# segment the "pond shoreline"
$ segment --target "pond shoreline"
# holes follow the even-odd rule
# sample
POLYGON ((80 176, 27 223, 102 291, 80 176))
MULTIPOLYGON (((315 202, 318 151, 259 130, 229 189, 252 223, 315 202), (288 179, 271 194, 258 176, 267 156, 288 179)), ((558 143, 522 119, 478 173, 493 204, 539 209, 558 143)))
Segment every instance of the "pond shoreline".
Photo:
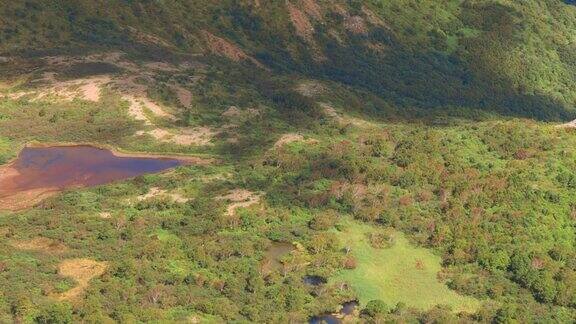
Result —
MULTIPOLYGON (((38 148, 61 147, 79 147, 86 146, 109 151, 117 157, 136 158, 172 159, 176 159, 186 163, 186 165, 194 164, 201 165, 207 165, 216 163, 217 159, 210 157, 204 157, 196 155, 189 155, 177 153, 167 153, 167 154, 151 152, 138 152, 126 151, 119 148, 104 144, 87 142, 38 142, 34 141, 23 145, 19 151, 25 148, 38 148)), ((6 163, 8 164, 17 159, 17 157, 6 163)))
POLYGON ((22 146, 17 156, 13 159, 0 167, 0 210, 10 211, 14 212, 33 207, 43 200, 63 191, 74 188, 83 188, 128 179, 148 173, 162 173, 177 166, 194 165, 206 165, 213 164, 215 160, 200 157, 171 154, 167 155, 146 153, 129 153, 101 145, 78 143, 59 143, 55 144, 32 142, 22 146), (22 159, 34 159, 32 151, 37 150, 45 151, 44 156, 40 153, 40 161, 31 160, 32 164, 23 167, 27 174, 22 174, 22 159), (111 177, 110 172, 125 172, 124 176, 111 177), (71 176, 66 178, 69 170, 76 170, 71 176), (59 178, 62 183, 58 183, 53 177, 59 178), (52 179, 43 184, 44 178, 52 179), (55 159, 59 163, 52 163, 50 159, 55 159), (98 178, 110 178, 101 182, 98 178), (80 152, 74 153, 74 148, 78 148, 80 152), (53 150, 61 152, 55 156, 53 150), (166 163, 177 163, 173 166, 166 163), (103 171, 98 169, 109 167, 103 171), (158 166, 163 163, 165 167, 158 166), (32 172, 32 176, 28 173, 32 172))

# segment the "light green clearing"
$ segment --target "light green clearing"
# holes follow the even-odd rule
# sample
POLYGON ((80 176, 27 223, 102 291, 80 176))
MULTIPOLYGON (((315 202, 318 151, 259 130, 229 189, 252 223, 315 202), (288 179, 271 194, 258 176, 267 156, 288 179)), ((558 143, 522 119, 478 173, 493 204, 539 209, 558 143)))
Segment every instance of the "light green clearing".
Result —
POLYGON ((457 312, 474 312, 478 307, 480 303, 477 299, 460 295, 447 287, 445 283, 438 281, 437 274, 441 269, 441 259, 426 249, 412 246, 401 232, 394 232, 395 243, 391 248, 383 249, 375 249, 369 244, 366 234, 371 232, 375 229, 367 225, 351 221, 346 221, 339 235, 341 243, 352 248, 351 252, 357 260, 357 268, 353 270, 343 270, 331 280, 335 282, 348 282, 357 294, 362 305, 366 305, 370 300, 379 299, 391 306, 401 302, 411 307, 426 310, 438 305, 447 305, 457 312))

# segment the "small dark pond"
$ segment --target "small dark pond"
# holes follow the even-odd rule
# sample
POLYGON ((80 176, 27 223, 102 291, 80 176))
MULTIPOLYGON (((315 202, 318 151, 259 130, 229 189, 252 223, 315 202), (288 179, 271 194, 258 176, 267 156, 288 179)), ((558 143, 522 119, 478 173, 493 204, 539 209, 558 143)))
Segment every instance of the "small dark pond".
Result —
POLYGON ((356 309, 360 304, 356 301, 350 301, 342 304, 342 308, 338 314, 326 314, 312 317, 309 321, 310 324, 339 324, 343 322, 341 318, 348 315, 352 315, 356 309))
POLYGON ((304 284, 312 286, 318 286, 324 284, 328 283, 327 282, 326 278, 322 277, 323 276, 311 275, 307 275, 309 276, 305 276, 303 279, 304 284))
POLYGON ((99 185, 130 178, 145 174, 156 173, 184 164, 181 160, 166 158, 123 157, 117 156, 109 150, 88 146, 63 146, 61 147, 42 147, 38 148, 30 147, 23 149, 16 160, 12 164, 3 167, 3 175, 0 171, 0 198, 12 195, 19 192, 24 192, 41 188, 50 188, 58 190, 74 187, 86 187, 99 185))

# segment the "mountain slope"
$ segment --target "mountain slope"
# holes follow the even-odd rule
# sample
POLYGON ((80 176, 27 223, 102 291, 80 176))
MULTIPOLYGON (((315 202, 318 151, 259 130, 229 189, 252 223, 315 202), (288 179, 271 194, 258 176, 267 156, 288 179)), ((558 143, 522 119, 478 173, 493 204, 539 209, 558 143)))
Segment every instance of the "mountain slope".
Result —
POLYGON ((522 3, 515 1, 372 1, 364 3, 360 1, 302 1, 169 1, 102 1, 8 2, 2 6, 4 18, 2 33, 2 49, 6 51, 91 46, 125 47, 137 43, 156 45, 172 52, 214 54, 239 60, 238 51, 278 73, 298 73, 308 77, 332 80, 369 91, 398 106, 415 108, 434 113, 456 106, 470 110, 487 110, 509 115, 519 115, 541 119, 566 119, 574 117, 573 108, 576 96, 571 86, 575 80, 574 35, 576 8, 555 0, 545 0, 522 3))

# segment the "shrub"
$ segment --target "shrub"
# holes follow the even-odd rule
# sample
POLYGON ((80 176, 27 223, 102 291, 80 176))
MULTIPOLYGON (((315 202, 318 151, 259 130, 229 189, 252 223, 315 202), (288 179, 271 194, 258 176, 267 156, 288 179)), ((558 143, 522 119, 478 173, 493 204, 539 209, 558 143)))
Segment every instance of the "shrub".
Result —
POLYGON ((370 317, 374 317, 381 314, 385 314, 390 312, 390 308, 384 301, 380 300, 371 300, 366 306, 362 313, 370 317))
POLYGON ((72 309, 70 305, 62 303, 58 303, 56 304, 52 304, 46 307, 40 311, 38 315, 34 318, 34 322, 44 324, 64 324, 73 322, 72 309))

